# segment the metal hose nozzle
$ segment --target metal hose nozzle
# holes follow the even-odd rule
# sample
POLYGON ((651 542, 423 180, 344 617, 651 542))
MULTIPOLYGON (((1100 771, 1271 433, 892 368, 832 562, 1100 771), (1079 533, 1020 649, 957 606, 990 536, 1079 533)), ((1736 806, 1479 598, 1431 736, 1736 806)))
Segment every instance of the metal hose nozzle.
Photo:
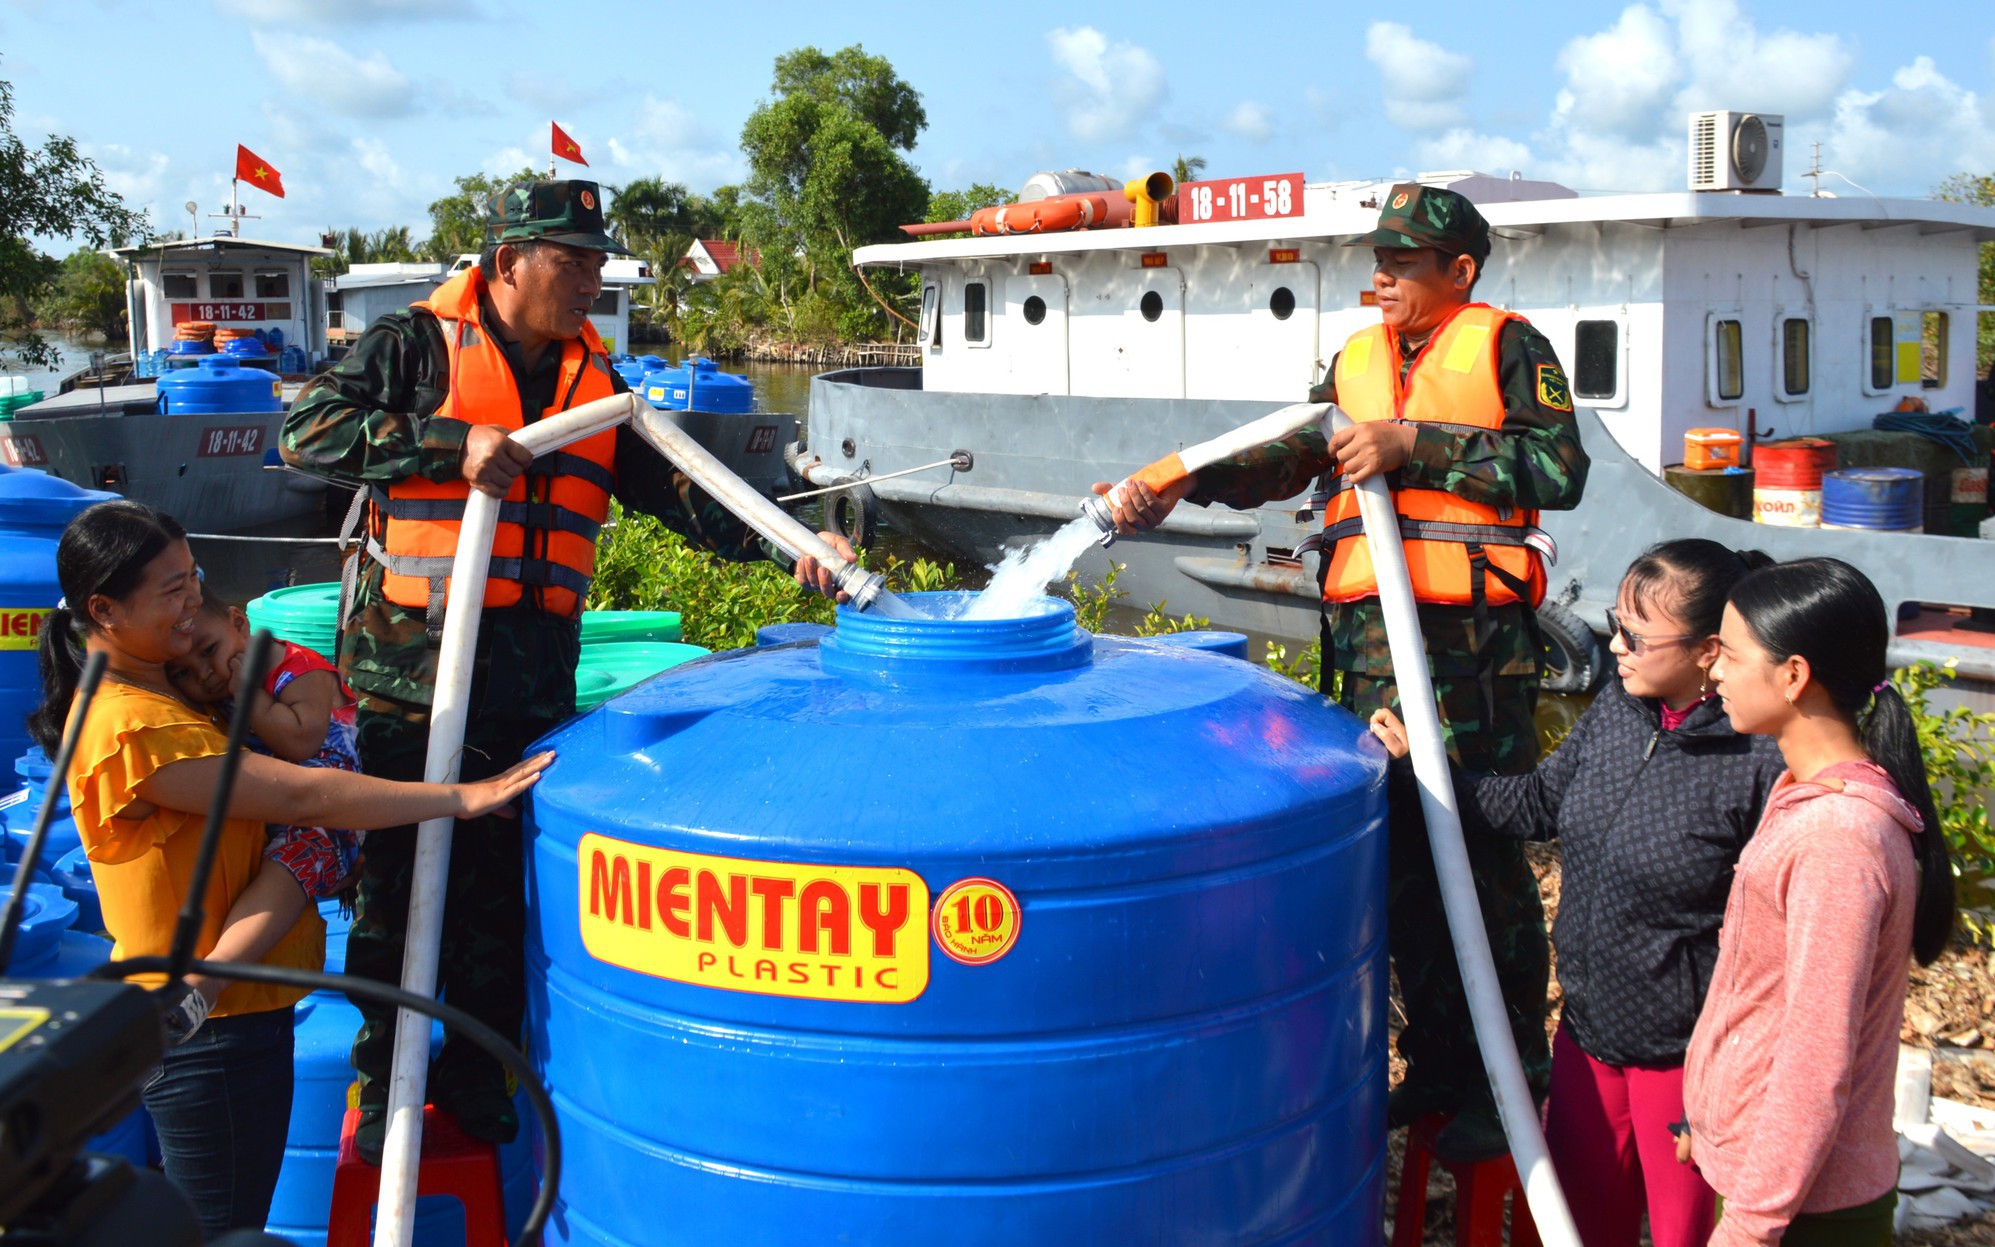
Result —
POLYGON ((1083 499, 1079 505, 1080 512, 1089 518, 1103 531, 1098 544, 1105 549, 1113 545, 1117 537, 1117 527, 1107 496, 1095 495, 1083 499))

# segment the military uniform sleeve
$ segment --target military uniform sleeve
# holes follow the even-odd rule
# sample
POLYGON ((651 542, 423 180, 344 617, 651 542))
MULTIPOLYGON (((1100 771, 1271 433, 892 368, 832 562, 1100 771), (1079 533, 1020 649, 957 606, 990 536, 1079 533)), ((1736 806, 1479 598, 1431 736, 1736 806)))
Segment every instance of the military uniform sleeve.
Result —
POLYGON ((616 452, 616 497, 622 505, 653 517, 668 528, 731 562, 747 562, 765 558, 785 564, 790 560, 663 457, 627 423, 618 429, 616 452))
POLYGON ((1504 325, 1499 338, 1498 372, 1506 413, 1500 429, 1487 430, 1420 424, 1411 457, 1403 472, 1404 484, 1445 490, 1468 500, 1492 506, 1555 510, 1571 509, 1580 501, 1589 463, 1577 431, 1567 378, 1548 339, 1527 323, 1513 320, 1504 325))
POLYGON ((280 436, 280 455, 292 467, 349 485, 384 484, 417 476, 436 481, 459 479, 468 423, 429 415, 441 404, 442 391, 425 383, 426 358, 433 349, 413 312, 396 312, 383 317, 370 326, 346 357, 308 382, 284 419, 280 436))
MULTIPOLYGON (((1186 495, 1186 500, 1205 506, 1216 502, 1241 510, 1297 495, 1332 466, 1322 428, 1313 426, 1280 441, 1266 444, 1199 470, 1196 488, 1186 495)), ((1330 373, 1307 394, 1308 403, 1335 403, 1334 362, 1330 373)))

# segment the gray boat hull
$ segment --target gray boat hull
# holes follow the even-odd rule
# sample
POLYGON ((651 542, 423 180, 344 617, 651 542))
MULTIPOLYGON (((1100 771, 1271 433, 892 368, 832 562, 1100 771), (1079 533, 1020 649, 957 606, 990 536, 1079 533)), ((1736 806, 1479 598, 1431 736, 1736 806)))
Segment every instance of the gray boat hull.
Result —
MULTIPOLYGON (((1118 480, 1161 455, 1244 424, 1271 409, 1262 402, 923 392, 918 369, 855 369, 821 375, 813 380, 804 473, 817 486, 873 477, 968 450, 975 461, 967 473, 946 468, 866 486, 893 527, 960 560, 987 564, 1012 546, 1052 532, 1073 517, 1093 482, 1118 480)), ((1560 560, 1550 571, 1550 593, 1599 632, 1625 567, 1649 544, 1669 538, 1705 536, 1735 548, 1757 548, 1782 561, 1819 554, 1843 558, 1867 572, 1891 606, 1921 602, 1995 609, 1995 542, 1937 536, 1773 527, 1719 516, 1669 488, 1624 450, 1592 411, 1581 410, 1578 425, 1593 463, 1583 501, 1573 512, 1545 512, 1541 522, 1559 544, 1560 560)), ((1299 515, 1304 498, 1247 511, 1181 506, 1161 528, 1081 560, 1082 578, 1097 582, 1111 559, 1125 567, 1117 582, 1135 604, 1166 603, 1170 613, 1204 615, 1218 625, 1305 643, 1319 635, 1314 560, 1288 556, 1322 520, 1299 515)), ((1900 635, 1893 647, 1893 662, 1958 660, 1962 676, 1995 681, 1995 648, 1961 647, 1900 635)))

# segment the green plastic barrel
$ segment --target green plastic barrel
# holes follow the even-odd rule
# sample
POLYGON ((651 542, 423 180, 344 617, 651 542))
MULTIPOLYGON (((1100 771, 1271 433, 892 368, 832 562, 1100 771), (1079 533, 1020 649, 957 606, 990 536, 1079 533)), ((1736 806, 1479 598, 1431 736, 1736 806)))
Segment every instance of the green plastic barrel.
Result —
POLYGON ((577 673, 576 711, 583 712, 661 672, 710 652, 703 647, 678 642, 595 642, 584 645, 577 673))
POLYGON ((584 611, 581 622, 581 641, 584 646, 620 642, 678 642, 682 640, 681 614, 673 611, 584 611))
POLYGON ((252 628, 267 628, 275 637, 295 643, 327 656, 333 654, 337 638, 337 617, 340 586, 332 582, 293 586, 275 590, 249 603, 246 610, 252 628))

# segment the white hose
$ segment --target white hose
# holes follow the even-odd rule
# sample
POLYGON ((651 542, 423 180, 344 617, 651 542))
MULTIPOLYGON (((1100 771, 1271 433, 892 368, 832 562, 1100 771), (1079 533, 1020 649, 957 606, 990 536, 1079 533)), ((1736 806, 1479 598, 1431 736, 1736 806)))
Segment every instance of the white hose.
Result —
MULTIPOLYGON (((1329 404, 1305 403, 1289 405, 1247 424, 1181 450, 1137 472, 1157 488, 1159 479, 1145 475, 1161 468, 1165 479, 1181 479, 1217 462, 1234 457, 1256 447, 1281 440, 1326 418, 1332 409, 1329 404)), ((1079 510, 1092 519, 1103 533, 1099 543, 1106 549, 1118 536, 1112 506, 1121 500, 1130 478, 1123 478, 1106 495, 1083 499, 1079 510)))
MULTIPOLYGON (((433 698, 425 768, 426 783, 455 783, 459 776, 474 654, 501 499, 472 489, 466 505, 453 564, 433 698)), ((398 1012, 375 1238, 375 1247, 411 1247, 431 1028, 429 1018, 404 1010, 398 1012)), ((412 875, 401 986, 409 992, 434 997, 454 818, 425 820, 419 827, 412 875)), ((623 394, 587 403, 513 432, 510 437, 536 456, 613 427, 646 406, 632 394, 623 394)))
MULTIPOLYGON (((1370 547, 1411 755, 1446 916, 1485 1069, 1533 1219, 1545 1247, 1582 1247, 1549 1157, 1533 1097, 1524 1075, 1496 972, 1467 855, 1424 645, 1392 496, 1382 475, 1374 475, 1356 486, 1358 504, 1370 547)), ((1345 413, 1332 407, 1326 417, 1326 433, 1351 423, 1345 413)))

